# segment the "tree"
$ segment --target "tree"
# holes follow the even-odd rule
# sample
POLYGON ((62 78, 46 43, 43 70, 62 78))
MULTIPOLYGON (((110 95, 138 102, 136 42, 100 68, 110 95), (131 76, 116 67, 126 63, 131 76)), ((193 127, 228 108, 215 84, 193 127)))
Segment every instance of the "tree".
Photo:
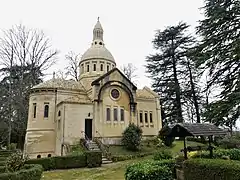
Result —
POLYGON ((183 99, 181 86, 180 85, 182 76, 186 71, 186 57, 188 48, 192 46, 194 39, 189 35, 185 34, 189 26, 185 23, 181 22, 176 26, 171 26, 162 31, 158 30, 154 38, 153 43, 154 47, 158 52, 155 54, 147 57, 147 63, 146 67, 149 74, 153 82, 152 86, 156 92, 160 94, 161 98, 162 105, 165 111, 165 120, 167 123, 176 122, 183 122, 182 107, 183 99))
POLYGON ((1 107, 3 111, 1 112, 7 112, 8 118, 8 145, 10 142, 11 134, 14 133, 19 139, 18 140, 19 145, 23 146, 23 140, 25 135, 27 122, 28 112, 28 102, 30 90, 33 86, 41 82, 44 75, 44 71, 46 70, 55 63, 56 57, 58 52, 52 49, 48 38, 44 34, 43 32, 31 29, 27 29, 24 25, 17 25, 8 30, 4 31, 3 36, 0 40, 0 63, 1 67, 0 72, 2 75, 1 83, 5 93, 3 97, 6 97, 7 103, 1 102, 2 103, 1 107))
POLYGON ((139 150, 140 145, 142 137, 142 129, 138 126, 134 125, 136 124, 130 123, 128 127, 124 130, 122 138, 122 142, 125 147, 129 150, 130 150, 134 151, 139 150))
POLYGON ((68 53, 65 57, 68 62, 68 66, 66 68, 67 72, 66 74, 71 76, 72 77, 77 81, 79 80, 79 64, 78 55, 77 55, 73 52, 72 51, 68 53))
POLYGON ((130 81, 131 81, 138 76, 135 74, 137 69, 132 63, 128 63, 128 64, 122 66, 121 69, 122 71, 130 81))
POLYGON ((215 100, 208 105, 207 111, 205 114, 206 121, 210 121, 218 125, 226 125, 232 128, 236 123, 240 116, 240 44, 240 0, 206 0, 204 8, 205 19, 202 20, 197 28, 197 34, 201 36, 201 41, 197 48, 196 58, 198 61, 198 67, 203 68, 207 72, 209 77, 208 88, 218 88, 219 93, 215 96, 215 100))

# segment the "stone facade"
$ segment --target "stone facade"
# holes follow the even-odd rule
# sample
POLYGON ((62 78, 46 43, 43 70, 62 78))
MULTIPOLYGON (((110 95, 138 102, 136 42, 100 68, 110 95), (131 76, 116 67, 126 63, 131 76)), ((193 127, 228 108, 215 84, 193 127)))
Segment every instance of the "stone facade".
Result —
POLYGON ((105 46, 103 39, 103 30, 99 20, 93 29, 93 39, 91 47, 84 53, 80 60, 79 66, 80 74, 79 81, 59 79, 54 78, 38 85, 32 88, 29 103, 29 110, 27 131, 26 135, 24 152, 31 158, 64 155, 64 144, 74 144, 79 142, 80 138, 88 138, 101 137, 103 143, 110 144, 119 144, 121 139, 122 133, 129 123, 134 123, 140 126, 143 130, 144 137, 157 135, 158 131, 162 128, 161 119, 159 96, 147 87, 139 89, 117 68, 115 61, 112 55, 105 46))

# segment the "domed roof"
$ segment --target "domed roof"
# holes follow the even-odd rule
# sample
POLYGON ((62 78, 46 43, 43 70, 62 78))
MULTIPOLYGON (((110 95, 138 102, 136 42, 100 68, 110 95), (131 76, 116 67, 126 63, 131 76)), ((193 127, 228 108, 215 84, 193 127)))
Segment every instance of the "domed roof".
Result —
POLYGON ((103 46, 94 46, 90 47, 83 55, 82 54, 81 61, 91 59, 103 59, 108 60, 114 62, 115 62, 113 55, 112 55, 108 49, 103 46))
POLYGON ((94 25, 93 34, 93 41, 91 47, 82 55, 81 60, 81 61, 93 59, 102 59, 111 61, 115 63, 114 57, 113 56, 105 46, 103 39, 103 29, 98 17, 98 20, 95 26, 94 25))
POLYGON ((85 90, 81 83, 73 80, 65 80, 61 78, 55 78, 48 80, 33 87, 32 89, 44 89, 48 88, 50 89, 54 88, 55 90, 55 88, 60 89, 70 90, 85 91, 85 90))

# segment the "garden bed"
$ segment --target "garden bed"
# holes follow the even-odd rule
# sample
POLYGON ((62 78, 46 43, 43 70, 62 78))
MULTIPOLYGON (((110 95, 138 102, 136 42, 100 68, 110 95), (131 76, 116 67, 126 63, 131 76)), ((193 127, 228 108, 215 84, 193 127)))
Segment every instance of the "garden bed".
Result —
POLYGON ((21 169, 19 171, 13 172, 7 172, 6 173, 5 168, 1 168, 1 171, 3 171, 0 175, 0 179, 3 180, 40 180, 42 176, 43 169, 41 165, 35 164, 29 164, 27 165, 26 165, 21 169))

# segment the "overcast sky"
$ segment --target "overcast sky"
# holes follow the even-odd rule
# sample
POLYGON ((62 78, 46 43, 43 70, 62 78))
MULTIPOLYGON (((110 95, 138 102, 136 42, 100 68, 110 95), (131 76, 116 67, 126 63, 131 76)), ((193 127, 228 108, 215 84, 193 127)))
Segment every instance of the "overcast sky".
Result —
MULTIPOLYGON (((137 82, 139 89, 146 85, 150 86, 151 82, 146 76, 144 65, 146 56, 153 52, 151 41, 157 29, 163 29, 167 26, 171 25, 175 25, 180 21, 186 22, 193 27, 197 25, 197 21, 202 18, 202 12, 198 9, 203 6, 203 0, 117 0, 29 0, 0 0, 0 29, 8 29, 13 25, 21 23, 30 28, 35 28, 43 30, 47 36, 51 39, 53 47, 60 51, 58 63, 48 71, 51 75, 54 70, 63 69, 66 65, 64 57, 67 52, 72 51, 82 54, 90 47, 92 36, 92 31, 99 15, 104 31, 104 39, 106 46, 114 56, 118 67, 131 62, 138 68, 137 73, 138 77, 137 82)), ((53 76, 48 76, 47 79, 51 78, 53 76)))

